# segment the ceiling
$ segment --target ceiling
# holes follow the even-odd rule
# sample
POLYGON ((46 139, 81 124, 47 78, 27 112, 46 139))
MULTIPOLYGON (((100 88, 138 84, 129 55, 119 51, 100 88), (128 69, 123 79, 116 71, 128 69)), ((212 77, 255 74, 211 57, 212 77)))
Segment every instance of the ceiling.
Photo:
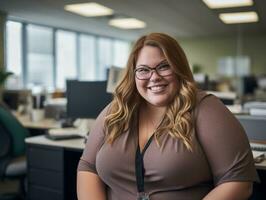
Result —
POLYGON ((141 35, 151 32, 164 32, 178 38, 209 36, 216 36, 235 35, 237 30, 241 30, 246 34, 266 34, 266 0, 254 0, 255 4, 251 7, 246 7, 234 9, 212 10, 207 7, 201 0, 127 0, 93 0, 114 10, 115 16, 120 15, 133 17, 145 21, 147 25, 146 29, 136 30, 123 30, 108 26, 108 20, 112 17, 86 18, 63 10, 64 5, 75 3, 90 2, 83 0, 0 0, 0 11, 6 12, 9 18, 34 23, 84 32, 124 39, 134 40, 141 35), (257 11, 260 19, 258 23, 235 25, 225 25, 218 17, 218 13, 222 11, 239 11, 241 10, 245 11, 252 10, 257 11))

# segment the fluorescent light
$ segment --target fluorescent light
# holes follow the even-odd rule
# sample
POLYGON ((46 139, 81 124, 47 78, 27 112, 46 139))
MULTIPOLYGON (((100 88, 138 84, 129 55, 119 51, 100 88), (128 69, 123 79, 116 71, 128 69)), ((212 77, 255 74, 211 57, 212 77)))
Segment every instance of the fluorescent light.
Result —
POLYGON ((112 15, 114 11, 111 9, 101 5, 97 3, 92 2, 90 3, 73 4, 67 5, 64 8, 64 9, 70 12, 71 12, 84 16, 88 17, 92 17, 103 16, 112 15))
POLYGON ((253 5, 253 0, 202 0, 208 7, 212 9, 223 8, 238 7, 249 6, 253 5))
POLYGON ((146 27, 146 23, 137 19, 133 18, 121 18, 117 19, 113 19, 109 21, 109 25, 114 26, 118 28, 125 29, 138 29, 146 27))
POLYGON ((228 24, 245 23, 257 22, 258 20, 258 16, 256 12, 250 11, 252 12, 246 12, 230 13, 225 13, 219 14, 219 18, 225 23, 228 24))

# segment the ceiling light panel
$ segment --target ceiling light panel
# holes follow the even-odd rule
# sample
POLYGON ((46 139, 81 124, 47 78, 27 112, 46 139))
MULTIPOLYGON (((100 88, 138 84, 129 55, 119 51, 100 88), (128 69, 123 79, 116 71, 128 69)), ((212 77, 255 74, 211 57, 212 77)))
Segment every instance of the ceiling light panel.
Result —
POLYGON ((253 0, 202 0, 208 7, 212 9, 225 8, 235 7, 252 6, 253 4, 253 0))
POLYGON ((113 19, 109 21, 109 25, 119 28, 124 29, 139 29, 144 28, 146 27, 146 23, 137 19, 133 18, 121 18, 117 19, 113 19))
POLYGON ((229 13, 225 13, 219 14, 219 17, 224 23, 229 24, 247 23, 251 23, 256 22, 259 20, 258 16, 256 12, 250 11, 252 12, 247 12, 229 13))
POLYGON ((71 12, 87 17, 91 17, 106 16, 111 15, 115 12, 113 10, 97 3, 92 2, 90 3, 73 4, 67 5, 64 8, 64 9, 70 12, 71 12))

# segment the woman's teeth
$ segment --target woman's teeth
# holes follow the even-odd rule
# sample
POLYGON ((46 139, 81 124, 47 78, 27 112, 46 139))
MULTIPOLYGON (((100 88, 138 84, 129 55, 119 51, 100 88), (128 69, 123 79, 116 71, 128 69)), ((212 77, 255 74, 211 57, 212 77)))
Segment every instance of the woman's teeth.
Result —
POLYGON ((157 92, 160 91, 165 90, 163 89, 167 86, 163 85, 159 85, 161 86, 155 86, 149 87, 151 91, 157 92))

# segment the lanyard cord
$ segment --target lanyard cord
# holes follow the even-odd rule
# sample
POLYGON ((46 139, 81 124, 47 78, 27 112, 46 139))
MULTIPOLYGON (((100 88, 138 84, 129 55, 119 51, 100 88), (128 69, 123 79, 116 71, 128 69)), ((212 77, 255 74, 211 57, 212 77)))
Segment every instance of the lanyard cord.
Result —
POLYGON ((138 144, 135 157, 135 173, 137 185, 138 192, 144 192, 144 177, 145 171, 143 159, 144 154, 146 150, 150 144, 152 140, 154 135, 152 135, 149 139, 144 148, 142 153, 141 153, 139 144, 138 144))
POLYGON ((135 166, 135 173, 136 177, 137 185, 138 192, 143 192, 144 190, 144 172, 145 174, 144 169, 145 171, 143 164, 143 159, 142 154, 141 154, 139 145, 138 145, 136 153, 135 166))

